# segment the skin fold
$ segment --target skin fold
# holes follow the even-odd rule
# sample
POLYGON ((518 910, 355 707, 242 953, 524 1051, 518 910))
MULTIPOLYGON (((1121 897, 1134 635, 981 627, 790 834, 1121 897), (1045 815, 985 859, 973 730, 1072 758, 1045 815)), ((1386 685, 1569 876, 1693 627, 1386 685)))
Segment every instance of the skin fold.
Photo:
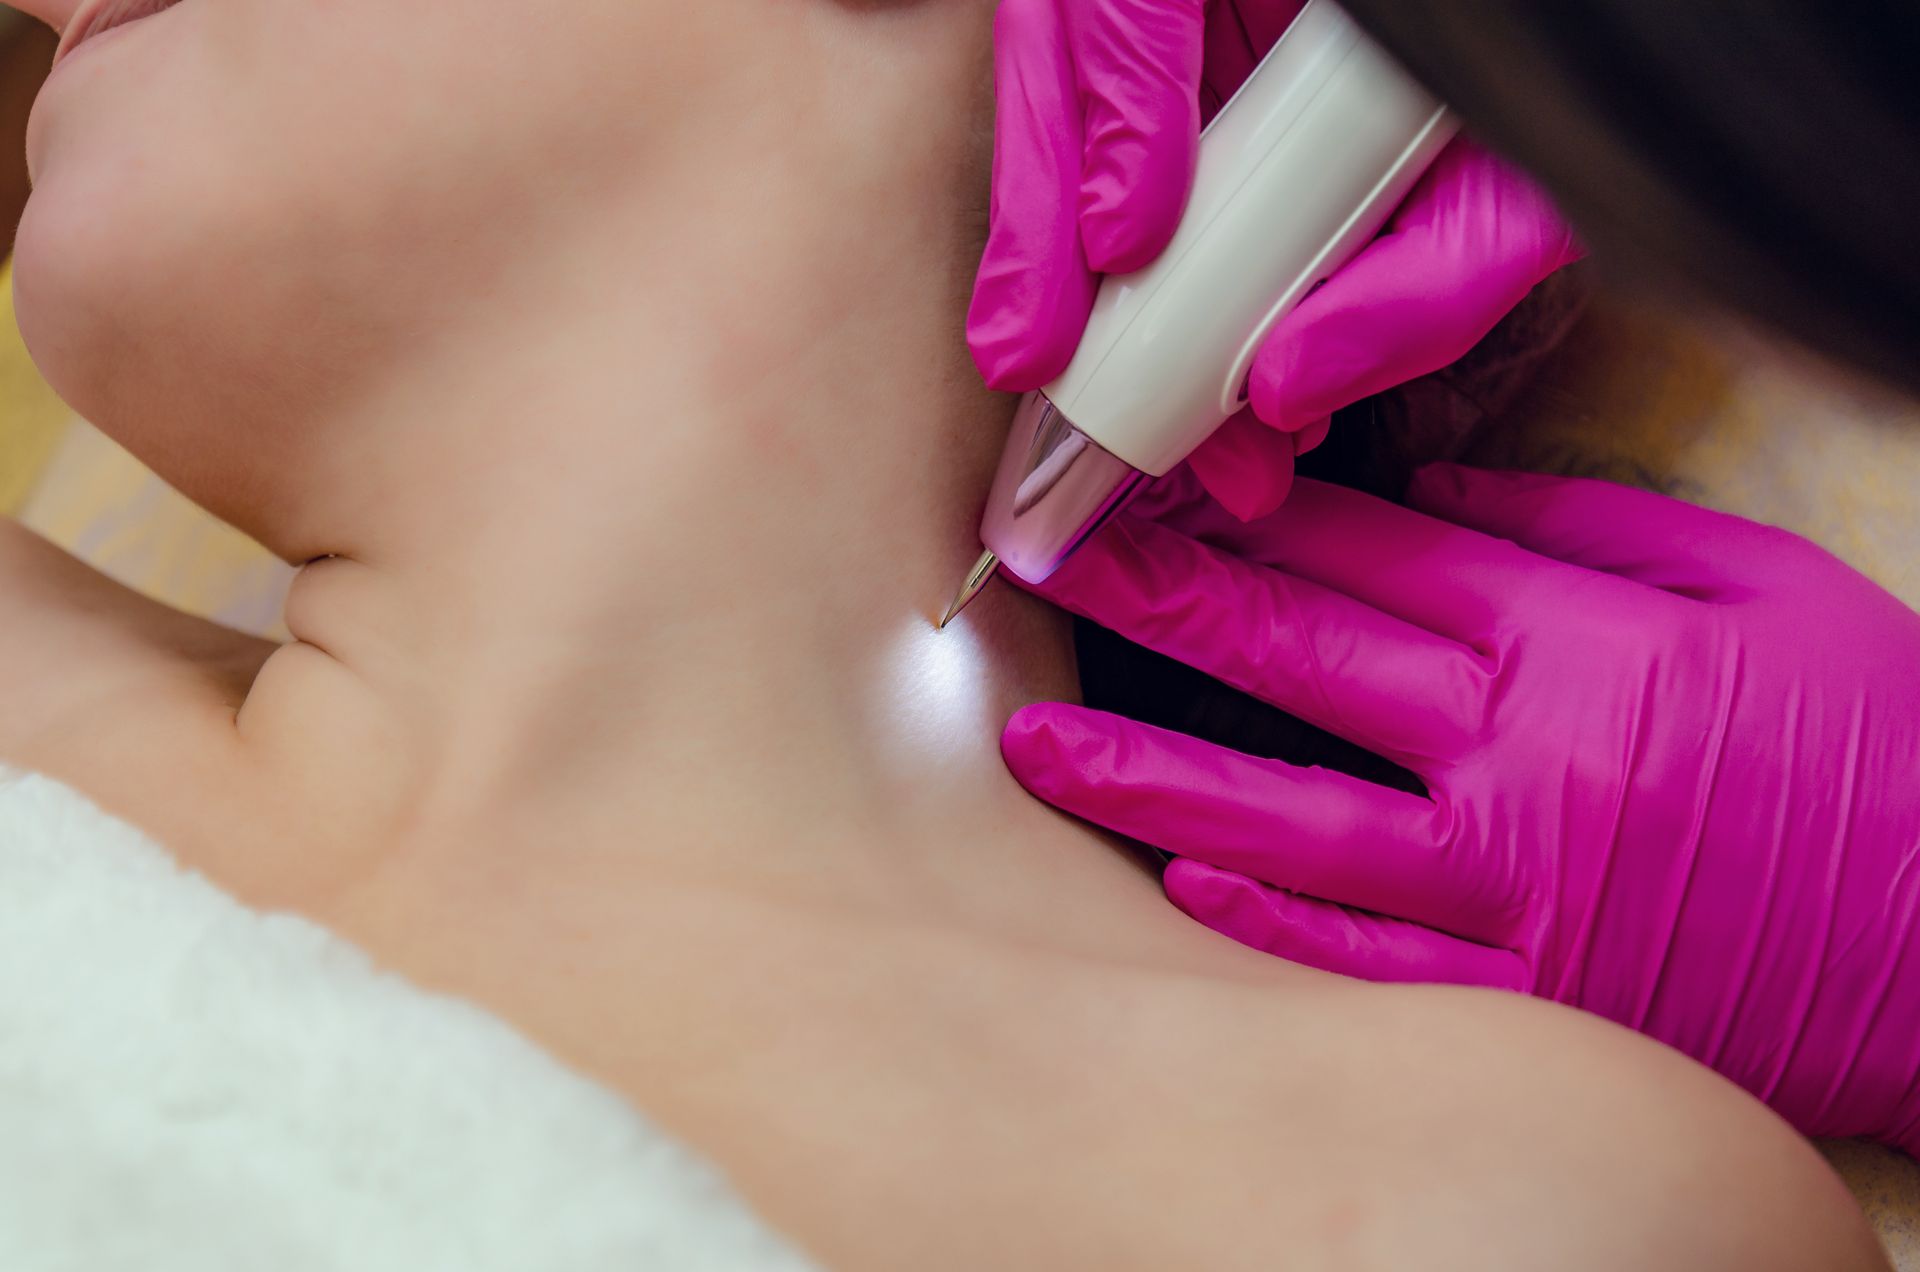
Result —
POLYGON ((1878 1267, 1879 1257, 1850 1201, 1807 1146, 1744 1094, 1650 1042, 1550 1005, 1478 990, 1369 987, 1252 954, 1189 923, 1122 846, 1028 798, 1002 770, 998 728, 1022 704, 1073 695, 1072 648, 1060 613, 1002 589, 941 635, 930 621, 963 566, 1010 404, 979 386, 961 331, 985 211, 991 4, 584 0, 559 14, 515 0, 403 6, 376 0, 188 0, 64 60, 38 102, 28 145, 36 182, 15 261, 21 324, 41 368, 66 399, 191 497, 304 567, 288 608, 294 643, 279 649, 139 600, 15 527, 0 525, 0 760, 52 773, 135 822, 245 902, 313 915, 418 984, 476 999, 715 1159, 765 1214, 833 1268, 1878 1267))

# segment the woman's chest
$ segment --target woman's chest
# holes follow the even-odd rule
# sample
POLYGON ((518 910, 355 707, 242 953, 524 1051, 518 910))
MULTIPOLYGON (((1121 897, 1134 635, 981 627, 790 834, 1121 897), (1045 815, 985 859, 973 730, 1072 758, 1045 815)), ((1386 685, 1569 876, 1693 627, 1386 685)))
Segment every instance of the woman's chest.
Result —
POLYGON ((623 904, 474 915, 417 914, 406 932, 369 930, 370 913, 342 924, 356 940, 417 982, 479 1001, 573 1066, 619 1090, 668 1130, 717 1162, 759 1212, 836 1268, 1200 1267, 1209 1260, 1207 1228, 1155 1204, 1165 1192, 1273 1174, 1272 1141, 1250 1121, 1194 1120, 1183 1093, 1196 1081, 1223 1107, 1256 1108, 1312 1083, 1311 1067, 1256 1075, 1221 1058, 1244 1053, 1283 1011, 1279 992, 1256 1004, 1242 987, 1104 966, 933 928, 692 890, 629 896, 623 904), (1174 1185, 1159 1177, 1166 1161, 1180 1161, 1186 1179, 1174 1185))

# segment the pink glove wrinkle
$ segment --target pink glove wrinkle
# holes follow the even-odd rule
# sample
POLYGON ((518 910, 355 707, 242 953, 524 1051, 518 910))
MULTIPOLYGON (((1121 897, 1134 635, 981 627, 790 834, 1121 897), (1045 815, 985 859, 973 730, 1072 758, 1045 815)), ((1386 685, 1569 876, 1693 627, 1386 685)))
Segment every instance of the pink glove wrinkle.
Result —
POLYGON ((1788 533, 1608 483, 1432 466, 1415 481, 1412 510, 1304 479, 1278 514, 1244 525, 1177 474, 1133 507, 1039 590, 1064 606, 1397 761, 1427 784, 1426 798, 1242 754, 1086 709, 1046 703, 1015 716, 1002 745, 1015 776, 1060 808, 1176 854, 1165 888, 1185 912, 1244 943, 1325 970, 1376 980, 1448 982, 1520 990, 1595 1012, 1668 1043, 1748 1088, 1808 1135, 1865 1135, 1920 1151, 1920 616, 1818 548, 1788 533))
MULTIPOLYGON (((998 390, 1029 391, 1054 380, 1070 362, 1091 311, 1101 272, 1131 272, 1154 259, 1174 234, 1191 188, 1200 124, 1229 99, 1303 7, 1295 0, 1002 0, 996 23, 997 121, 991 227, 969 315, 968 339, 981 373, 998 390)), ((1253 411, 1196 451, 1193 470, 1215 497, 1244 520, 1271 512, 1287 496, 1296 455, 1312 449, 1334 410, 1455 362, 1544 278, 1580 255, 1580 248, 1545 196, 1509 166, 1463 140, 1443 154, 1381 235, 1279 324, 1256 360, 1251 383, 1253 411), (1291 438, 1251 428, 1256 418, 1291 438)))
POLYGON ((1142 267, 1159 254, 1177 228, 1191 185, 1198 140, 1202 0, 1002 0, 995 22, 997 114, 990 230, 968 319, 968 339, 981 373, 995 389, 1033 390, 1055 378, 1072 358, 1099 285, 1094 271, 1124 272, 1142 267))

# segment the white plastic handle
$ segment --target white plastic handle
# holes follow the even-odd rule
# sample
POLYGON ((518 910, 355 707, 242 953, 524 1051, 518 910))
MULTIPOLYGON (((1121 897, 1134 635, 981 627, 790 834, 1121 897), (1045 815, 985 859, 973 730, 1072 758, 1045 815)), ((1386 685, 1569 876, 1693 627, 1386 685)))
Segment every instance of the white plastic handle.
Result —
POLYGON ((1243 388, 1266 335, 1316 286, 1370 242, 1455 131, 1453 119, 1327 0, 1311 0, 1276 46, 1202 137, 1194 189, 1184 219, 1165 253, 1143 271, 1105 279, 1075 359, 1044 393, 1077 428, 1135 468, 1157 476, 1175 466, 1244 404, 1243 388))

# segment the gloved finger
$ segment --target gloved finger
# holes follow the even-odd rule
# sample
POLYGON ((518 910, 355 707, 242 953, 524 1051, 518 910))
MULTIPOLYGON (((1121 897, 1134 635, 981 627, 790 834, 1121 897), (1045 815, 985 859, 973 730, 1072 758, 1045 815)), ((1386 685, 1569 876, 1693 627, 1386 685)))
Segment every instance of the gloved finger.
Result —
POLYGON ((1726 601, 1748 596, 1800 560, 1805 542, 1783 531, 1653 493, 1602 481, 1479 469, 1437 462, 1417 470, 1408 488, 1408 502, 1439 517, 1511 541, 1542 555, 1698 600, 1726 601))
POLYGON ((997 104, 990 228, 967 321, 968 343, 987 384, 1005 392, 1040 388, 1062 372, 1075 351, 1096 294, 1097 280, 1089 268, 1080 237, 1077 206, 1084 141, 1081 106, 1058 0, 1002 0, 995 19, 995 81, 997 104))
POLYGON ((1376 982, 1461 984, 1521 991, 1526 984, 1523 960, 1510 950, 1477 944, 1406 921, 1358 911, 1263 884, 1239 874, 1181 858, 1169 864, 1162 879, 1165 891, 1176 907, 1209 928, 1253 948, 1309 967, 1376 982))
POLYGON ((1330 416, 1293 434, 1266 427, 1248 408, 1230 418, 1189 456, 1187 464, 1211 498, 1241 521, 1254 521, 1277 510, 1290 492, 1298 455, 1306 454, 1324 442, 1331 426, 1330 416))
POLYGON ((1097 271, 1122 274, 1144 267, 1164 249, 1178 225, 1191 188, 1198 146, 1203 0, 1066 0, 1085 116, 1085 151, 1079 195, 1079 224, 1089 263, 1097 271))
POLYGON ((1507 920, 1497 887, 1481 875, 1480 856, 1450 841, 1449 819, 1433 801, 1336 773, 1257 758, 1114 715, 1065 704, 1042 703, 1017 712, 1003 733, 1002 751, 1011 772, 1030 792, 1069 813, 1155 847, 1297 891, 1469 936, 1491 935, 1507 920))
POLYGON ((1462 752, 1477 735, 1487 711, 1494 680, 1481 657, 1463 645, 1383 614, 1320 584, 1249 564, 1159 524, 1123 515, 1086 545, 1035 591, 1134 642, 1167 655, 1419 772, 1462 752))
POLYGON ((1450 146, 1418 183, 1385 232, 1327 280, 1282 321, 1259 352, 1252 371, 1250 401, 1261 419, 1284 432, 1300 429, 1349 404, 1447 366, 1473 347, 1543 279, 1581 254, 1577 242, 1544 194, 1521 174, 1463 139, 1450 146))
POLYGON ((1347 488, 1296 477, 1284 506, 1268 516, 1244 523, 1211 499, 1192 497, 1192 486, 1151 491, 1134 510, 1151 509, 1157 522, 1233 557, 1319 584, 1402 621, 1468 646, 1481 643, 1525 588, 1566 566, 1524 551, 1511 543, 1347 488))
POLYGON ((1279 508, 1291 488, 1295 467, 1295 435, 1277 432, 1261 423, 1248 410, 1231 417, 1189 456, 1187 463, 1191 471, 1213 498, 1240 520, 1251 520, 1279 508))

